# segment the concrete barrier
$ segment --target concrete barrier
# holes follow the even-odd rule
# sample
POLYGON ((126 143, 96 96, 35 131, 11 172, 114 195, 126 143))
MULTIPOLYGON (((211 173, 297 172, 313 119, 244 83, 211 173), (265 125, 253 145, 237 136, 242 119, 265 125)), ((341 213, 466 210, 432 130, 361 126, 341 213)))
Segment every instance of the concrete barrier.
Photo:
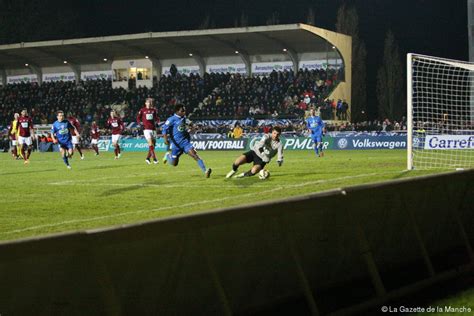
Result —
POLYGON ((440 279, 454 276, 464 269, 469 272, 474 261, 472 246, 474 239, 474 170, 463 171, 346 188, 282 200, 116 227, 0 243, 0 315, 84 315, 225 315, 249 313, 290 298, 304 297, 308 310, 314 315, 333 313, 351 313, 417 289, 440 279))

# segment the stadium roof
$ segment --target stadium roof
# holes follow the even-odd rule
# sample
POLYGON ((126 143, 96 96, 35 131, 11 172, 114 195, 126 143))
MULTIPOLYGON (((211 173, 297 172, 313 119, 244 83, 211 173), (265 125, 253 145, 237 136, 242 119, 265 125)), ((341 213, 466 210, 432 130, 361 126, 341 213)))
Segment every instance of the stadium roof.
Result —
POLYGON ((215 56, 228 56, 234 54, 238 51, 247 55, 276 54, 284 49, 297 53, 321 51, 325 51, 333 45, 338 46, 334 41, 334 37, 347 41, 348 36, 303 24, 280 25, 202 30, 165 32, 154 32, 124 35, 62 40, 20 43, 16 44, 0 45, 0 68, 7 69, 23 68, 25 63, 39 67, 61 66, 65 60, 78 65, 83 64, 95 64, 103 62, 104 58, 110 61, 114 60, 149 57, 159 59, 189 58, 190 53, 203 58, 215 56), (330 38, 333 42, 328 42, 326 38, 330 38))

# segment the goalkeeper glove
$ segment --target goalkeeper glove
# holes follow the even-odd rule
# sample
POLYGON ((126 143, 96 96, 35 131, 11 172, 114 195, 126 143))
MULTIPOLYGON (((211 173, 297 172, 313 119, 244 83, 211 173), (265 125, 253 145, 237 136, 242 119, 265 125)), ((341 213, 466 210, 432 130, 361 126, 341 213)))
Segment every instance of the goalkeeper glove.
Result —
POLYGON ((280 161, 277 161, 279 167, 281 167, 283 163, 283 160, 278 160, 280 161))

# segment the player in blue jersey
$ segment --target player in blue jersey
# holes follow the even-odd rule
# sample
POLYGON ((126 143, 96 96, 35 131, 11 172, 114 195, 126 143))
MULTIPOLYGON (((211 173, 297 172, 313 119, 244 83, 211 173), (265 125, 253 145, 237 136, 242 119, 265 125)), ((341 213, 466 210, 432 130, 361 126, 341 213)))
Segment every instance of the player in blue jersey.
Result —
POLYGON ((210 168, 206 168, 204 163, 195 150, 190 141, 190 136, 186 124, 186 116, 185 118, 186 111, 185 106, 181 104, 177 104, 175 107, 175 114, 167 119, 162 128, 162 132, 165 144, 170 145, 171 153, 167 153, 166 156, 168 163, 174 166, 177 166, 179 162, 179 158, 184 152, 197 161, 200 168, 208 179, 212 171, 210 168))
POLYGON ((324 156, 322 142, 322 137, 324 133, 325 129, 325 124, 322 120, 316 113, 315 109, 311 107, 310 112, 310 116, 306 120, 308 130, 311 132, 311 138, 314 144, 314 151, 319 157, 324 156))
POLYGON ((58 143, 60 149, 60 153, 62 158, 68 169, 71 169, 68 158, 72 157, 73 153, 72 135, 70 131, 75 130, 75 135, 79 135, 77 130, 68 120, 64 119, 64 111, 57 111, 57 121, 53 123, 51 130, 51 136, 54 143, 58 143))

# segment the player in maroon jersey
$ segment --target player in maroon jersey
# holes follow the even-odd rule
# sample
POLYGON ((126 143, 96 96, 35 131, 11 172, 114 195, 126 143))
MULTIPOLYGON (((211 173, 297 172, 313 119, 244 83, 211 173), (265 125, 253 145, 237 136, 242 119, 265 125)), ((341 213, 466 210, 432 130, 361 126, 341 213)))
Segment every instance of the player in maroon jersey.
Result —
POLYGON ((14 120, 11 122, 8 134, 11 141, 12 147, 11 151, 12 155, 13 158, 18 160, 20 158, 18 154, 17 145, 18 122, 18 119, 20 115, 16 112, 14 115, 14 120))
POLYGON ((19 130, 18 143, 21 149, 21 152, 24 159, 24 163, 27 164, 29 163, 29 159, 32 149, 32 141, 35 140, 34 128, 32 120, 28 115, 26 108, 21 111, 21 115, 18 119, 18 128, 19 130))
POLYGON ((156 108, 153 107, 154 98, 147 98, 145 102, 145 106, 138 112, 137 119, 137 123, 143 125, 143 132, 149 146, 149 149, 146 161, 147 164, 151 164, 150 159, 152 156, 154 164, 159 164, 155 154, 156 134, 156 126, 159 122, 159 119, 156 108))
POLYGON ((90 136, 91 134, 91 146, 94 150, 96 154, 96 156, 99 155, 98 145, 98 141, 100 136, 100 132, 97 125, 95 121, 93 121, 91 127, 90 136))
POLYGON ((72 139, 72 143, 74 147, 79 153, 81 157, 81 160, 84 160, 84 156, 81 150, 80 145, 80 138, 81 138, 80 134, 82 130, 81 129, 81 125, 79 121, 75 116, 69 115, 68 120, 71 124, 73 126, 77 129, 71 131, 72 139))
POLYGON ((115 148, 114 151, 115 155, 115 159, 119 159, 121 156, 121 152, 120 147, 118 142, 119 142, 121 136, 121 132, 124 130, 124 126, 123 122, 114 109, 110 112, 110 116, 106 124, 111 130, 112 132, 112 143, 115 148))

